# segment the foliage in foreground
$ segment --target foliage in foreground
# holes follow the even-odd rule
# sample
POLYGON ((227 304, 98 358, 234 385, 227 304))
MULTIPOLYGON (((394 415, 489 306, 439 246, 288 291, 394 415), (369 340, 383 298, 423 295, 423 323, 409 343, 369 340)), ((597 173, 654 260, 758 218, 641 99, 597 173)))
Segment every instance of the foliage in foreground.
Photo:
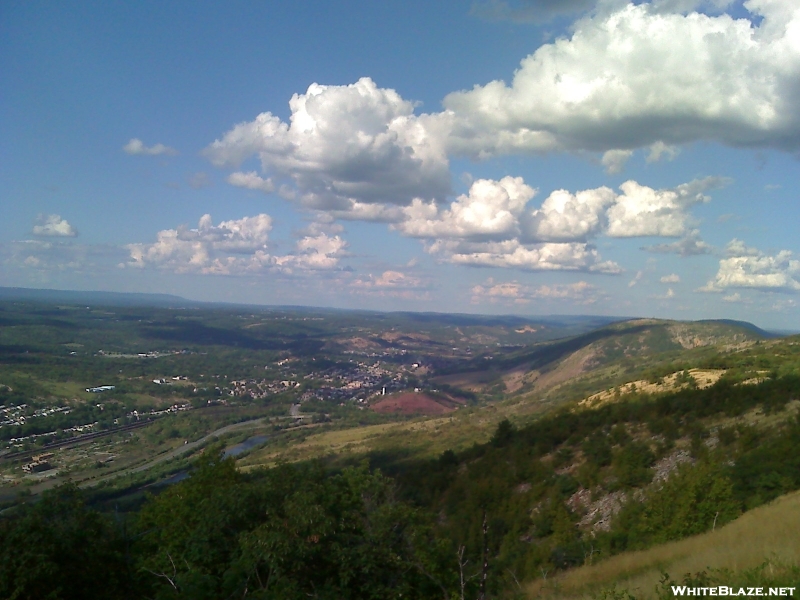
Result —
POLYGON ((87 508, 74 488, 62 488, 0 523, 0 597, 19 598, 242 598, 475 598, 483 589, 490 598, 508 597, 523 581, 627 550, 643 548, 720 527, 742 512, 800 487, 800 419, 785 417, 767 435, 752 426, 718 427, 716 449, 705 443, 710 435, 702 420, 736 417, 756 408, 765 413, 781 413, 789 399, 800 395, 800 378, 784 377, 755 386, 718 385, 706 390, 685 390, 661 397, 641 397, 589 411, 560 411, 519 429, 504 421, 490 442, 458 454, 446 451, 437 461, 391 466, 394 478, 361 466, 328 473, 320 464, 287 465, 246 475, 209 448, 188 479, 149 499, 127 526, 87 508), (581 515, 571 498, 581 489, 595 495, 624 494, 630 498, 607 532, 577 526, 581 515), (655 460, 673 454, 678 440, 691 451, 694 464, 685 463, 664 482, 651 483, 655 460))
POLYGON ((281 466, 251 481, 236 471, 232 460, 208 451, 189 479, 148 500, 129 531, 84 504, 77 489, 68 486, 46 494, 40 502, 23 508, 19 517, 3 521, 0 530, 0 597, 23 600, 97 598, 217 599, 222 598, 319 599, 449 598, 449 590, 457 587, 455 570, 443 567, 447 553, 420 511, 394 499, 392 481, 365 468, 351 468, 330 476, 318 467, 281 466))
POLYGON ((139 568, 151 575, 157 598, 348 598, 447 597, 448 576, 441 568, 442 546, 433 536, 429 525, 418 511, 394 498, 390 480, 365 468, 350 468, 329 477, 318 466, 298 467, 286 465, 272 470, 249 482, 235 470, 233 462, 206 454, 193 477, 152 500, 140 513, 138 524, 142 537, 137 551, 139 568))

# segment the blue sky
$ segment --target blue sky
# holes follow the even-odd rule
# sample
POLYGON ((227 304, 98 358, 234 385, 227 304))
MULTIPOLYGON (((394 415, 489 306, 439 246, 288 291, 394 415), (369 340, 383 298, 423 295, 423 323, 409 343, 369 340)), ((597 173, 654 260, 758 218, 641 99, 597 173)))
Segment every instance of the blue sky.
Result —
POLYGON ((800 9, 794 0, 656 0, 634 4, 616 0, 483 0, 476 2, 211 3, 5 2, 0 12, 0 264, 0 285, 173 293, 200 300, 390 309, 525 314, 581 313, 679 318, 738 318, 769 327, 799 328, 800 250, 797 243, 800 130, 800 9))

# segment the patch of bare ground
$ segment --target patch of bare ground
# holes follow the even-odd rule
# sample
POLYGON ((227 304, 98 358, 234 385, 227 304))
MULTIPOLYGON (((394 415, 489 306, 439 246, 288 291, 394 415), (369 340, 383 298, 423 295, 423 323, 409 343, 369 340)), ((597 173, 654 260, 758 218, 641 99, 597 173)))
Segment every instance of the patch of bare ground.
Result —
MULTIPOLYGON (((527 376, 532 373, 530 369, 530 365, 523 365, 505 373, 502 377, 507 393, 514 393, 521 389, 526 382, 527 376)), ((538 372, 535 372, 534 378, 538 376, 538 372)))
MULTIPOLYGON (((676 372, 662 378, 656 382, 641 380, 632 381, 612 389, 594 394, 579 402, 579 406, 590 407, 599 407, 606 403, 615 401, 626 395, 637 392, 656 393, 673 391, 689 385, 690 383, 679 381, 683 372, 676 372)), ((689 374, 694 380, 698 388, 702 389, 712 385, 718 381, 727 370, 721 369, 690 369, 689 374)))
POLYGON ((729 335, 714 335, 708 334, 704 335, 698 332, 688 325, 678 324, 673 324, 668 326, 668 330, 675 341, 680 344, 683 348, 688 349, 717 344, 727 340, 731 344, 751 344, 754 342, 748 342, 748 337, 746 333, 742 332, 729 335))
POLYGON ((430 337, 424 334, 418 333, 410 333, 394 331, 388 331, 380 335, 379 338, 391 343, 405 340, 418 341, 431 341, 430 337))
POLYGON ((372 350, 381 348, 381 346, 375 342, 362 337, 353 337, 342 341, 342 344, 347 346, 351 349, 356 350, 372 350))
POLYGON ((683 463, 689 462, 693 463, 695 462, 688 451, 680 449, 657 461, 653 467, 655 474, 653 478, 654 483, 666 481, 675 470, 683 463))
POLYGON ((573 494, 567 501, 568 506, 575 512, 583 515, 579 522, 579 526, 590 527, 592 531, 606 531, 610 530, 612 518, 619 512, 626 501, 627 497, 625 491, 617 491, 606 494, 592 502, 590 491, 582 488, 573 494))
POLYGON ((572 380, 584 373, 592 369, 597 363, 598 351, 592 344, 573 353, 558 364, 558 366, 551 370, 541 374, 535 379, 535 391, 542 391, 572 380))
POLYGON ((370 409, 376 412, 381 413, 423 414, 428 415, 442 414, 453 411, 462 402, 449 398, 435 398, 425 394, 409 392, 385 397, 379 401, 371 405, 370 409))
POLYGON ((537 329, 527 325, 521 328, 513 330, 517 333, 534 333, 538 331, 537 329))

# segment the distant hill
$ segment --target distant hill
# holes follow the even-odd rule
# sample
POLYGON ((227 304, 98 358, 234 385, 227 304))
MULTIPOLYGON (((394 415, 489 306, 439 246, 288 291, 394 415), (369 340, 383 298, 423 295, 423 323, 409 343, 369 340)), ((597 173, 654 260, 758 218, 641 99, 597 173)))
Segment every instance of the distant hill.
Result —
POLYGON ((32 301, 39 302, 114 306, 184 307, 195 306, 203 304, 177 296, 166 294, 135 293, 41 289, 10 287, 0 287, 0 301, 32 301))
POLYGON ((650 375, 648 371, 658 370, 669 364, 693 366, 703 357, 741 347, 776 336, 746 322, 720 320, 690 321, 675 321, 651 319, 634 319, 609 325, 576 336, 529 346, 514 352, 484 354, 465 364, 458 366, 436 381, 476 392, 494 390, 507 393, 542 392, 569 384, 570 389, 565 397, 598 391, 608 386, 650 375))
POLYGON ((732 326, 749 330, 755 334, 762 337, 767 338, 783 337, 785 335, 790 335, 796 333, 795 331, 767 331, 760 328, 749 322, 727 319, 718 319, 716 320, 705 320, 697 321, 697 323, 714 323, 732 326))

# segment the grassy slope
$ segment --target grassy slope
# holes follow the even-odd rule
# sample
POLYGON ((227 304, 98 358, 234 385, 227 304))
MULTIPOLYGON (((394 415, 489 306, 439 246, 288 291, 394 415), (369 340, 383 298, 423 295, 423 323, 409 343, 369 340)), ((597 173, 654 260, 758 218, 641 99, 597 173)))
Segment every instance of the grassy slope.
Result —
POLYGON ((592 565, 574 569, 546 580, 538 580, 528 585, 525 591, 529 598, 575 599, 592 597, 605 588, 629 589, 637 598, 655 597, 654 591, 664 571, 677 581, 686 574, 711 569, 728 569, 739 571, 757 566, 769 559, 778 564, 800 564, 800 537, 796 536, 800 528, 800 491, 779 498, 771 503, 748 512, 735 521, 715 531, 641 551, 624 553, 592 565))

